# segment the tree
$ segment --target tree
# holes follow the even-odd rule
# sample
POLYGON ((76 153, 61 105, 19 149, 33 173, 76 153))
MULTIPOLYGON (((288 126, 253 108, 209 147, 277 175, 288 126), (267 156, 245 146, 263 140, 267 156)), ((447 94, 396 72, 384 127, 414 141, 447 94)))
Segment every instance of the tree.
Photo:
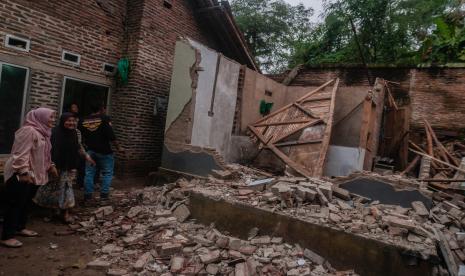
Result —
POLYGON ((263 70, 269 72, 275 72, 287 68, 289 59, 297 42, 305 40, 311 31, 311 25, 310 18, 313 13, 313 10, 305 8, 302 4, 295 6, 290 5, 282 0, 233 0, 231 6, 237 22, 260 65, 263 70))
POLYGON ((421 61, 427 63, 436 63, 443 64, 451 62, 465 62, 465 28, 463 12, 456 10, 445 16, 437 17, 435 20, 435 28, 433 32, 426 37, 420 50, 419 55, 421 61))
POLYGON ((367 63, 398 64, 414 64, 418 62, 417 53, 422 43, 431 31, 435 16, 442 15, 458 4, 460 0, 338 0, 325 3, 324 22, 317 26, 314 33, 306 40, 297 43, 290 61, 290 66, 301 63, 310 64, 333 63, 360 63, 361 61, 355 34, 351 27, 351 20, 355 28, 357 37, 361 47, 363 55, 367 63))

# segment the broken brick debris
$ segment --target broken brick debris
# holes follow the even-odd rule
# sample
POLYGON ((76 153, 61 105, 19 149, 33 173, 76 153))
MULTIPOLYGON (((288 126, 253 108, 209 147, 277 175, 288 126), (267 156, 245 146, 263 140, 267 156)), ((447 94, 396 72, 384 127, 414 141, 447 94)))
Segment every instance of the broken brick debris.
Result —
MULTIPOLYGON (((145 275, 149 274, 164 275, 193 275, 197 274, 228 275, 292 274, 309 275, 315 270, 315 275, 327 275, 336 272, 333 268, 319 265, 315 260, 322 264, 328 262, 311 254, 303 255, 300 246, 285 243, 281 237, 261 235, 259 228, 250 228, 249 240, 243 240, 230 236, 215 229, 214 225, 208 226, 200 225, 189 219, 190 213, 185 203, 188 198, 179 198, 190 185, 184 180, 174 186, 150 187, 124 194, 111 202, 112 208, 99 209, 93 212, 86 208, 77 215, 79 222, 70 226, 99 247, 95 252, 95 259, 86 266, 90 269, 104 270, 109 275, 145 275)), ((242 193, 246 198, 255 196, 256 190, 252 193, 242 193)), ((298 196, 293 187, 290 192, 290 197, 298 196)), ((303 200, 317 201, 316 197, 307 197, 303 200)), ((357 275, 352 272, 343 275, 357 275)), ((239 196, 238 193, 230 193, 239 196)))

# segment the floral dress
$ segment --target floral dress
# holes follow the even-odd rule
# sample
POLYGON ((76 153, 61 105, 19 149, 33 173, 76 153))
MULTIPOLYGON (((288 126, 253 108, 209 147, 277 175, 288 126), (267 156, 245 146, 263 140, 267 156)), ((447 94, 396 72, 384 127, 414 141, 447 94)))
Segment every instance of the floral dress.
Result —
POLYGON ((60 172, 60 176, 57 180, 53 180, 39 188, 34 199, 34 201, 37 205, 48 208, 61 209, 67 209, 71 208, 75 206, 75 199, 74 195, 73 186, 76 180, 76 170, 69 171, 60 172))

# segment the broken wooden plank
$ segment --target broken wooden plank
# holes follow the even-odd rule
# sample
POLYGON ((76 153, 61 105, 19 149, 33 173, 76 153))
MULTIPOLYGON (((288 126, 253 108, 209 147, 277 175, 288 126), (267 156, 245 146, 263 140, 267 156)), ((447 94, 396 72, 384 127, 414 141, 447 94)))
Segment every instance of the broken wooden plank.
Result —
MULTIPOLYGON (((272 144, 268 144, 268 148, 274 152, 278 157, 290 167, 300 174, 309 178, 311 174, 307 170, 303 168, 298 164, 296 163, 287 156, 276 147, 272 144)), ((260 140, 264 143, 266 143, 266 139, 252 126, 249 126, 249 128, 257 137, 260 140)))
POLYGON ((420 160, 421 160, 420 156, 416 156, 412 162, 408 165, 406 169, 399 174, 401 175, 405 175, 407 174, 415 168, 420 160))
POLYGON ((414 150, 410 148, 410 151, 425 157, 428 157, 437 162, 450 167, 458 171, 465 173, 465 170, 463 170, 453 165, 438 159, 427 154, 414 150))
POLYGON ((293 105, 299 109, 301 111, 307 115, 316 119, 320 119, 319 117, 314 114, 310 111, 304 108, 304 107, 297 103, 293 103, 293 105))
MULTIPOLYGON (((298 99, 297 100, 296 102, 299 103, 307 98, 323 89, 336 80, 334 79, 332 79, 314 90, 310 92, 298 99)), ((292 103, 282 107, 274 112, 264 117, 258 121, 253 124, 258 124, 269 119, 286 110, 294 104, 292 103)))
POLYGON ((450 162, 454 164, 453 165, 457 166, 459 165, 459 161, 454 157, 453 157, 439 140, 436 135, 434 131, 429 123, 425 118, 424 121, 425 124, 428 128, 430 132, 433 139, 441 151, 448 157, 450 162))
POLYGON ((320 143, 324 140, 320 139, 316 139, 318 140, 302 141, 294 141, 278 143, 274 144, 277 147, 284 147, 291 146, 302 145, 309 144, 320 143))
POLYGON ((262 123, 258 124, 254 124, 255 127, 272 126, 282 125, 291 124, 297 124, 308 123, 312 121, 307 119, 305 120, 298 120, 288 121, 276 122, 262 123))
POLYGON ((313 98, 304 100, 299 103, 305 103, 319 101, 331 100, 331 97, 320 97, 318 98, 313 98))
POLYGON ((320 154, 318 162, 315 170, 314 171, 314 175, 317 176, 322 176, 328 150, 332 132, 334 112, 335 108, 336 93, 339 87, 339 78, 337 78, 332 90, 331 97, 332 98, 328 117, 328 121, 326 125, 325 132, 323 138, 322 146, 320 149, 320 154))

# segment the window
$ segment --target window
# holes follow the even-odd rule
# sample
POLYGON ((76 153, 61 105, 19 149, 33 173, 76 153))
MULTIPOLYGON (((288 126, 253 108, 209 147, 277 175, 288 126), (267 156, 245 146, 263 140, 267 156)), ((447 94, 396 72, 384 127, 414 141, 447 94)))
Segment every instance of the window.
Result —
POLYGON ((7 34, 5 38, 5 47, 12 48, 16 50, 18 50, 28 52, 30 49, 30 40, 28 39, 22 38, 7 34))
POLYGON ((112 64, 104 63, 103 66, 103 70, 106 75, 108 75, 112 76, 116 74, 116 66, 112 64))
POLYGON ((26 68, 0 62, 0 154, 10 154, 14 139, 14 134, 21 124, 24 113, 25 97, 27 85, 29 70, 26 68))
POLYGON ((62 111, 67 111, 71 104, 77 104, 79 109, 79 114, 81 117, 91 114, 91 104, 95 102, 104 104, 105 105, 107 104, 110 90, 108 86, 98 84, 81 80, 65 77, 64 82, 63 92, 62 107, 62 111))
POLYGON ((81 57, 79 54, 74 53, 64 50, 63 49, 62 56, 62 61, 64 61, 71 64, 79 66, 80 65, 80 61, 81 57))

